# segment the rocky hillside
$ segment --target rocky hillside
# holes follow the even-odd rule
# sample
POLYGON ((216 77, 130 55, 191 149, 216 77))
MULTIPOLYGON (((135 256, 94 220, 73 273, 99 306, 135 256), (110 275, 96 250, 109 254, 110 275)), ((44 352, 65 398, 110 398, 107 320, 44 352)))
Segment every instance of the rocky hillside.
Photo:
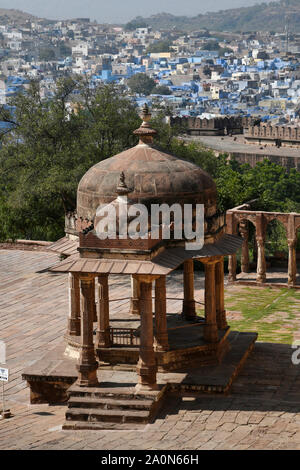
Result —
POLYGON ((35 16, 24 12, 19 10, 12 9, 8 9, 0 8, 0 23, 3 24, 14 21, 18 23, 22 23, 28 20, 32 20, 37 18, 35 16))
POLYGON ((168 29, 175 28, 180 30, 189 31, 198 30, 206 28, 215 31, 261 31, 266 30, 270 31, 283 32, 286 20, 286 15, 288 15, 291 32, 300 32, 300 0, 282 0, 277 2, 263 3, 248 7, 224 10, 217 12, 202 14, 192 17, 180 16, 176 16, 166 13, 153 15, 148 18, 137 17, 134 21, 140 22, 142 21, 156 29, 168 29))

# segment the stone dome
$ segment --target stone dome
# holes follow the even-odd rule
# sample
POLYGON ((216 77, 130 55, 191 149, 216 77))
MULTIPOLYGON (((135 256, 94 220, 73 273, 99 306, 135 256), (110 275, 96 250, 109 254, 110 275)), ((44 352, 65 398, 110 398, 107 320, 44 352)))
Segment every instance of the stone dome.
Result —
POLYGON ((162 152, 150 145, 141 143, 136 146, 117 155, 102 161, 90 168, 80 181, 77 194, 77 213, 79 217, 87 218, 91 220, 94 216, 97 208, 101 203, 108 203, 116 198, 116 191, 120 177, 120 173, 124 172, 127 187, 130 189, 129 198, 137 202, 155 202, 159 203, 166 202, 170 204, 176 202, 204 203, 206 209, 206 213, 215 214, 216 198, 216 187, 211 177, 204 171, 196 165, 162 152))
POLYGON ((178 202, 199 204, 203 203, 205 207, 205 214, 208 218, 216 213, 216 186, 209 174, 196 165, 190 162, 160 151, 153 146, 152 141, 156 132, 149 126, 148 122, 151 116, 147 107, 143 108, 143 124, 134 133, 140 137, 140 141, 138 145, 100 162, 90 168, 80 181, 77 193, 77 215, 82 218, 92 220, 99 205, 105 203, 109 203, 117 197, 117 189, 120 178, 120 173, 124 173, 126 184, 130 192, 128 196, 133 202, 148 203, 166 203, 171 204, 178 202))

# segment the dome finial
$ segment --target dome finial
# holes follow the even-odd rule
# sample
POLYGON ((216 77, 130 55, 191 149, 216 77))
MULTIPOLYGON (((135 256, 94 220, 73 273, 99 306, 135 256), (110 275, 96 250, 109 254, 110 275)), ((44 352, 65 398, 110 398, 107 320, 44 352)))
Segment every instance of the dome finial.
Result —
POLYGON ((144 123, 145 123, 149 122, 151 118, 151 114, 148 107, 147 103, 144 103, 144 105, 142 109, 142 113, 140 117, 142 118, 143 122, 144 123))
POLYGON ((142 108, 142 112, 140 116, 143 121, 139 129, 138 129, 134 131, 134 135, 138 135, 140 139, 139 144, 150 144, 150 146, 153 142, 153 137, 158 133, 153 129, 151 128, 149 122, 151 118, 151 114, 148 106, 146 102, 142 108))
POLYGON ((125 180, 125 175, 123 171, 121 173, 120 171, 119 181, 118 185, 116 189, 117 194, 120 195, 125 195, 131 192, 129 188, 127 186, 125 180))

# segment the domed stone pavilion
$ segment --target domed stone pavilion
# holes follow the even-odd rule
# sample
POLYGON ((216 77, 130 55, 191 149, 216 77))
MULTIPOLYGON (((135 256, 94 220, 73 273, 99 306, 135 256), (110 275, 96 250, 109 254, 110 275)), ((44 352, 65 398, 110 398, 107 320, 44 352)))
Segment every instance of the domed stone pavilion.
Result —
MULTIPOLYGON (((157 378, 158 373, 163 375, 196 367, 199 376, 192 388, 197 390, 206 390, 201 380, 201 368, 214 367, 222 361, 232 346, 224 306, 224 256, 235 254, 243 242, 238 236, 226 234, 225 217, 217 211, 217 194, 215 184, 210 176, 196 165, 160 151, 153 146, 153 138, 156 133, 148 124, 151 116, 146 105, 143 110, 141 127, 134 132, 140 139, 136 146, 117 155, 100 162, 88 170, 79 183, 77 195, 77 214, 72 216, 72 227, 67 229, 68 240, 79 241, 77 252, 51 268, 52 272, 68 273, 70 306, 67 332, 65 336, 65 358, 77 359, 77 381, 68 389, 69 402, 73 408, 67 412, 66 428, 87 428, 86 422, 93 421, 90 410, 91 403, 84 409, 84 403, 89 400, 103 402, 104 397, 119 397, 117 386, 107 394, 103 393, 102 379, 107 371, 122 367, 137 374, 135 391, 131 393, 132 408, 127 405, 127 418, 136 407, 136 400, 146 398, 152 400, 148 418, 153 415, 158 403, 172 381, 168 380, 163 384, 157 378), (109 209, 119 207, 125 200, 129 207, 141 204, 150 209, 152 205, 192 205, 193 228, 195 223, 196 205, 204 205, 204 243, 200 249, 195 243, 195 249, 186 249, 184 236, 180 239, 174 235, 174 220, 169 219, 170 238, 166 240, 162 235, 163 222, 160 218, 159 237, 153 239, 149 220, 143 228, 144 237, 134 239, 122 236, 118 231, 115 238, 99 237, 97 230, 99 205, 109 209), (110 319, 109 277, 116 274, 131 277, 130 308, 124 320, 127 327, 112 326, 110 319), (182 311, 175 315, 167 312, 166 276, 183 265, 182 302, 182 311), (194 260, 200 261, 204 265, 205 275, 205 287, 204 316, 200 317, 197 311, 194 296, 194 260)), ((257 337, 253 334, 242 358, 257 337)))

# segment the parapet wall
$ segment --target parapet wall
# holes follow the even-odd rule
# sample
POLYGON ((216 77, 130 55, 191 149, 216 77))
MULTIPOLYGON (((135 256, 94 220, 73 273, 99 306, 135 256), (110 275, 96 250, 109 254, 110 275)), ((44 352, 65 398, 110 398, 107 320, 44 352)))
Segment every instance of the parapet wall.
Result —
POLYGON ((247 142, 252 143, 260 143, 264 142, 265 144, 281 146, 300 147, 300 126, 281 126, 262 125, 258 126, 250 126, 247 128, 245 128, 244 135, 247 142))
POLYGON ((239 117, 226 117, 207 119, 206 118, 202 119, 198 117, 170 117, 170 126, 179 126, 185 129, 189 135, 215 135, 238 134, 243 134, 243 118, 239 117))
MULTIPOLYGON (((293 168, 300 172, 300 156, 294 156, 274 155, 258 153, 254 152, 253 154, 250 149, 247 153, 233 151, 228 153, 232 159, 233 158, 241 164, 245 164, 246 163, 253 167, 259 162, 263 162, 266 158, 273 163, 277 164, 282 166, 288 170, 293 169, 293 168)), ((220 154, 220 152, 215 152, 216 154, 220 154)))
POLYGON ((210 119, 195 117, 178 117, 170 117, 170 126, 178 126, 185 129, 186 133, 190 135, 207 136, 212 135, 221 136, 231 134, 244 134, 247 143, 274 145, 300 148, 300 126, 288 126, 284 125, 280 126, 264 124, 260 124, 260 118, 246 117, 219 117, 210 119))

